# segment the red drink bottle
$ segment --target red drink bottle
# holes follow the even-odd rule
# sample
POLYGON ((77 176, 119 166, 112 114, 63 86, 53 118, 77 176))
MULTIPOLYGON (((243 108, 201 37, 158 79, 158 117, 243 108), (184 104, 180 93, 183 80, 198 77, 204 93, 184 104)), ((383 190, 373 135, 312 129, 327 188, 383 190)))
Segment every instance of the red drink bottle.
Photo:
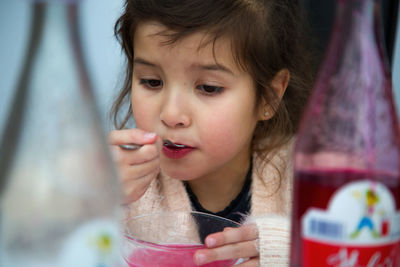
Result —
POLYGON ((390 74, 381 42, 378 6, 373 0, 338 0, 336 20, 327 55, 322 65, 314 87, 314 91, 302 120, 294 154, 294 191, 292 223, 291 266, 400 266, 400 132, 393 99, 390 74))

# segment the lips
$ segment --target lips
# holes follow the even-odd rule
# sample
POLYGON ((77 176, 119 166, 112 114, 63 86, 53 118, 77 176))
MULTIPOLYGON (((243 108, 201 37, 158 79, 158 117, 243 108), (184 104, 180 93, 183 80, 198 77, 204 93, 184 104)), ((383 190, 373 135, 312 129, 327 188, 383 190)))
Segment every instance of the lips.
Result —
POLYGON ((194 147, 193 147, 178 143, 175 143, 169 140, 164 140, 163 143, 162 151, 166 157, 173 159, 180 159, 184 157, 195 149, 194 147))

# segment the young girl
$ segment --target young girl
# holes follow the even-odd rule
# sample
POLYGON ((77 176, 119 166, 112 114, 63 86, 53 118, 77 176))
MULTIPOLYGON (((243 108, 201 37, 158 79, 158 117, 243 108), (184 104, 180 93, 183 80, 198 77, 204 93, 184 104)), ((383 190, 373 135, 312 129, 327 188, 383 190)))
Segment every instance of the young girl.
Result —
POLYGON ((127 58, 126 80, 113 108, 114 117, 118 130, 111 132, 109 137, 123 183, 126 203, 130 208, 130 216, 162 210, 195 210, 214 214, 238 221, 247 221, 244 226, 210 235, 205 240, 207 248, 196 252, 194 260, 199 265, 218 260, 237 258, 247 259, 239 266, 255 266, 288 265, 289 227, 292 187, 291 155, 292 139, 309 92, 312 74, 301 28, 301 17, 298 6, 291 0, 127 0, 123 14, 118 20, 115 29, 127 58), (118 121, 120 111, 125 101, 131 101, 128 112, 122 121, 118 121), (132 114, 136 125, 136 129, 123 129, 132 114), (141 145, 138 150, 125 150, 120 145, 133 144, 141 145))

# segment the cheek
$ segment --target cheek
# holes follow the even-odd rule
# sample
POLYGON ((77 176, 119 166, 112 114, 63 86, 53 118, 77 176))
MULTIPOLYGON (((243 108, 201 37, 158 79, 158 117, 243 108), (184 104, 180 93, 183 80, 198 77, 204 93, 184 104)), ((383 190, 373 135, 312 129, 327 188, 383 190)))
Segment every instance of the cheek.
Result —
POLYGON ((147 102, 143 101, 136 101, 134 96, 133 95, 131 100, 132 106, 132 111, 134 120, 137 127, 143 130, 149 131, 153 131, 153 123, 154 119, 152 118, 154 113, 151 108, 152 106, 145 103, 147 102))
POLYGON ((207 120, 203 122, 206 126, 201 127, 203 130, 201 134, 202 142, 206 147, 206 149, 211 151, 216 156, 218 155, 223 156, 229 154, 233 154, 237 153, 250 143, 253 133, 255 125, 253 120, 248 117, 236 112, 228 114, 226 112, 219 116, 214 114, 207 120))

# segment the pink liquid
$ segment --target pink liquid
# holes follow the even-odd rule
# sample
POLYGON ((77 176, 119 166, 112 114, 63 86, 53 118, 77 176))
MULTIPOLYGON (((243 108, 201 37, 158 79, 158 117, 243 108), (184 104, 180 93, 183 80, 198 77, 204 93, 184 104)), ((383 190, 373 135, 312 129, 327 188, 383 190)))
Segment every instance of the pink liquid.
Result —
MULTIPOLYGON (((126 260, 129 266, 134 267, 194 267, 198 266, 194 263, 193 257, 196 251, 206 247, 203 245, 195 245, 179 244, 163 245, 161 246, 152 244, 152 248, 139 247, 131 253, 131 254, 126 260)), ((201 266, 208 267, 226 267, 233 266, 237 260, 227 260, 223 261, 218 261, 203 265, 201 266)))
MULTIPOLYGON (((304 264, 303 254, 304 244, 301 234, 301 219, 307 210, 312 207, 326 210, 329 201, 336 190, 348 183, 360 180, 369 180, 376 181, 385 185, 390 191, 395 200, 396 210, 400 210, 400 177, 396 177, 383 174, 377 174, 357 171, 349 169, 350 170, 331 170, 327 171, 321 170, 317 170, 310 172, 299 172, 295 173, 294 202, 293 218, 291 256, 291 266, 314 266, 304 264)), ((400 265, 399 255, 396 259, 400 265)), ((397 244, 397 248, 400 249, 400 244, 397 244)))

